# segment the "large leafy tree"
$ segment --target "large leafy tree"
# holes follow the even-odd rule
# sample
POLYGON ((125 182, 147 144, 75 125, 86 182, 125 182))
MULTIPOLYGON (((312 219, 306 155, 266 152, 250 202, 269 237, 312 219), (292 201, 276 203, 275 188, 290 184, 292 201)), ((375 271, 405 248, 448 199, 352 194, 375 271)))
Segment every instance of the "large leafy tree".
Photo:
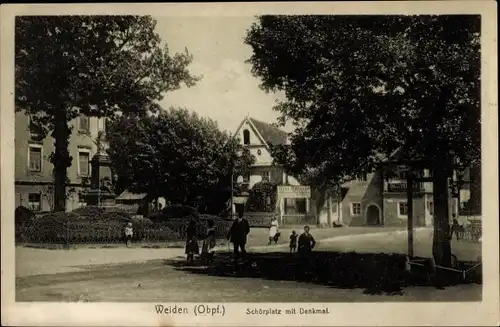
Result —
POLYGON ((187 109, 161 110, 158 114, 143 117, 127 115, 116 117, 110 124, 107 131, 108 151, 120 184, 137 193, 146 193, 151 200, 163 196, 171 203, 195 206, 202 212, 209 211, 216 214, 224 209, 231 192, 231 177, 245 174, 253 163, 254 159, 249 152, 242 149, 237 139, 220 130, 214 121, 200 117, 195 113, 190 113, 187 109))
POLYGON ((148 16, 22 16, 16 18, 15 35, 15 87, 16 109, 25 111, 44 136, 50 132, 54 140, 54 151, 50 158, 54 166, 55 192, 55 211, 64 210, 67 180, 67 169, 71 164, 72 159, 68 151, 68 144, 71 131, 71 120, 82 114, 89 116, 101 117, 110 116, 116 112, 144 114, 145 112, 158 110, 156 101, 162 99, 164 93, 179 88, 182 83, 191 86, 197 79, 188 72, 187 67, 192 60, 188 52, 171 55, 166 47, 160 48, 160 37, 154 31, 156 22, 148 16))
POLYGON ((338 185, 361 173, 372 170, 398 148, 400 161, 412 160, 416 168, 431 168, 433 173, 434 199, 434 256, 437 264, 450 265, 449 219, 448 208, 448 180, 453 167, 463 168, 480 161, 480 18, 476 16, 261 16, 248 32, 246 42, 254 49, 250 60, 254 74, 262 79, 262 88, 267 91, 283 91, 287 98, 274 108, 282 114, 281 121, 291 120, 297 128, 291 137, 291 146, 276 149, 275 156, 290 171, 298 174, 311 171, 326 184, 338 185))

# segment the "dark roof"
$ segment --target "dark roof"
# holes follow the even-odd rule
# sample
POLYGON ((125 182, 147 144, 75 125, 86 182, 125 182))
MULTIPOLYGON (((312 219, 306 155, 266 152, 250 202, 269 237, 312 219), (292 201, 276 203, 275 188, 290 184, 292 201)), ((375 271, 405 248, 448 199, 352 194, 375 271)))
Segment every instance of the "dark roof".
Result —
POLYGON ((126 201, 135 200, 141 200, 145 198, 147 194, 145 193, 138 193, 140 194, 133 193, 127 190, 123 191, 117 198, 116 196, 116 200, 128 200, 126 201))
POLYGON ((285 144, 287 140, 288 134, 280 129, 270 124, 252 118, 248 118, 253 124, 264 139, 268 144, 275 145, 285 144))

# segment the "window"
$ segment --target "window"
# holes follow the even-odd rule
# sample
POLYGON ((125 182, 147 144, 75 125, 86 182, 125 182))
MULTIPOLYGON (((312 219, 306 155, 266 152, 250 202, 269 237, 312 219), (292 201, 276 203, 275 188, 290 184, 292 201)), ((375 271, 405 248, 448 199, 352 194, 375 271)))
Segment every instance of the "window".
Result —
POLYGON ((107 129, 107 126, 108 122, 106 118, 102 118, 101 125, 101 131, 104 133, 106 133, 107 129))
POLYGON ((35 123, 31 116, 28 116, 28 125, 31 138, 32 137, 40 136, 39 135, 41 130, 39 126, 35 123))
POLYGON ((81 208, 86 206, 87 205, 86 202, 85 197, 83 193, 80 193, 79 195, 78 206, 81 208))
POLYGON ((360 216, 361 214, 361 203, 351 203, 351 215, 356 216, 360 216))
POLYGON ((80 149, 79 151, 78 158, 78 174, 81 176, 89 176, 90 172, 90 152, 87 150, 80 149))
POLYGON ((433 208, 434 210, 433 206, 433 202, 431 201, 430 201, 426 204, 428 204, 428 210, 430 215, 433 215, 433 208))
POLYGON ((29 159, 28 157, 29 165, 29 171, 36 172, 41 172, 42 170, 42 147, 37 145, 30 145, 29 148, 29 159))
POLYGON ((263 171, 261 177, 262 175, 262 181, 266 181, 269 182, 270 180, 270 172, 268 171, 263 171))
POLYGON ((398 215, 401 216, 407 216, 408 214, 408 207, 406 202, 399 202, 398 205, 398 215))
POLYGON ((243 132, 243 141, 245 145, 249 145, 250 143, 250 134, 249 130, 245 129, 243 132))
POLYGON ((79 130, 82 132, 89 132, 90 128, 89 123, 89 117, 85 115, 81 115, 79 118, 79 130))
POLYGON ((28 205, 30 210, 35 211, 41 211, 41 195, 38 193, 29 193, 29 201, 28 205))

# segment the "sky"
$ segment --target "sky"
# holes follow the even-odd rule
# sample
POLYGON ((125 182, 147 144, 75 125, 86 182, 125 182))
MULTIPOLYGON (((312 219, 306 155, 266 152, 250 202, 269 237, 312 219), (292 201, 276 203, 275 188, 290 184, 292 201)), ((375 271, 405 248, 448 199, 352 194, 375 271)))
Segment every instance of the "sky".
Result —
POLYGON ((244 62, 252 55, 251 47, 243 43, 246 32, 254 21, 255 17, 153 17, 157 20, 156 31, 163 41, 167 43, 171 53, 183 52, 186 47, 194 58, 189 68, 193 75, 202 75, 203 79, 190 89, 184 86, 179 90, 167 93, 161 102, 162 108, 177 107, 183 107, 196 112, 201 116, 210 118, 216 121, 221 129, 233 133, 241 122, 247 115, 253 118, 270 123, 274 123, 280 114, 272 110, 278 98, 277 94, 267 94, 259 88, 260 80, 251 74, 251 65, 244 62))

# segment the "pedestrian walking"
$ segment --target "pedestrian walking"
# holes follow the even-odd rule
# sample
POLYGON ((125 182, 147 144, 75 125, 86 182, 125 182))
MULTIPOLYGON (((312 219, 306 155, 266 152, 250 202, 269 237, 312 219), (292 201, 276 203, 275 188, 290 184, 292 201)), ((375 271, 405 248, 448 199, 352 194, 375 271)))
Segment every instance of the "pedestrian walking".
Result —
POLYGON ((310 227, 306 225, 303 232, 298 239, 298 249, 300 273, 304 277, 307 275, 312 267, 311 257, 312 249, 316 246, 316 242, 314 238, 310 233, 310 227))
POLYGON ((273 217, 270 224, 269 231, 269 240, 268 245, 269 245, 274 241, 275 244, 277 244, 280 235, 279 230, 279 224, 277 219, 276 216, 273 216, 273 217))
POLYGON ((195 254, 199 254, 199 247, 197 239, 197 224, 195 220, 191 220, 189 223, 186 233, 186 245, 185 252, 187 256, 187 261, 189 262, 193 262, 194 260, 194 256, 195 254))
POLYGON ((235 219, 228 233, 228 240, 233 243, 234 251, 234 258, 236 262, 240 257, 244 258, 246 254, 246 250, 245 248, 247 240, 247 235, 249 234, 250 230, 249 224, 247 220, 243 217, 243 212, 241 209, 238 213, 238 218, 235 219))

